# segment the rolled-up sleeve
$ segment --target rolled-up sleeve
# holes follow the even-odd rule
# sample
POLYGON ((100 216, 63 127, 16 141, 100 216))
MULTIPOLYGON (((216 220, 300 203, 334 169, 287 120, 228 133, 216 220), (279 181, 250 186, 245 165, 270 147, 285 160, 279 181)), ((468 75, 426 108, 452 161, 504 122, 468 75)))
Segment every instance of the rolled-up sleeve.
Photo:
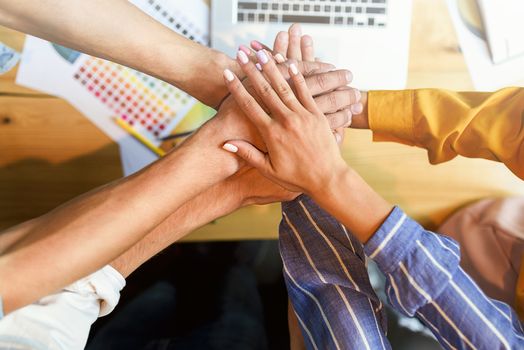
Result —
POLYGON ((125 280, 113 267, 107 266, 102 269, 83 279, 76 282, 57 293, 43 298, 37 302, 14 311, 5 316, 0 322, 0 349, 83 349, 86 344, 91 326, 98 317, 109 313, 117 304, 120 296, 120 292, 125 284, 125 280))

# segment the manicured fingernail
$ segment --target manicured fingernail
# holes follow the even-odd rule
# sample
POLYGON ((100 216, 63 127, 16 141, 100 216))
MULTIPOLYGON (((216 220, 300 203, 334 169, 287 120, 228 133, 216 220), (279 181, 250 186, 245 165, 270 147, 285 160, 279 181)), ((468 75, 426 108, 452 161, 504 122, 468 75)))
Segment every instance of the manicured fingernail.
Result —
POLYGON ((260 63, 256 63, 255 65, 258 70, 261 71, 262 71, 262 65, 261 67, 260 63))
POLYGON ((278 53, 274 56, 276 61, 276 62, 280 64, 280 63, 284 63, 285 61, 285 59, 282 54, 278 53))
POLYGON ((347 83, 348 83, 352 82, 353 76, 351 72, 350 71, 346 71, 346 77, 347 83))
POLYGON ((336 131, 335 134, 335 138, 337 143, 341 143, 342 139, 342 138, 336 131))
POLYGON ((223 146, 223 149, 229 152, 233 153, 237 153, 239 148, 234 145, 229 143, 225 143, 223 146))
POLYGON ((354 90, 355 94, 355 97, 356 101, 360 101, 361 97, 361 92, 357 89, 354 90))
POLYGON ((237 57, 242 64, 247 64, 249 61, 248 56, 243 51, 239 50, 237 53, 237 57))
POLYGON ((290 64, 290 69, 293 75, 297 75, 299 71, 298 70, 297 66, 293 63, 290 64))
POLYGON ((223 73, 224 76, 226 80, 230 82, 234 80, 234 74, 229 69, 225 69, 223 73))
POLYGON ((350 109, 352 113, 352 114, 357 115, 361 113, 362 113, 363 109, 363 105, 360 103, 355 104, 351 105, 350 109))
POLYGON ((261 64, 264 64, 268 63, 269 59, 267 55, 264 50, 261 50, 257 51, 256 55, 258 59, 261 64))
POLYGON ((243 52, 247 55, 249 56, 251 54, 251 50, 245 46, 244 45, 240 45, 239 48, 239 50, 243 52))
POLYGON ((257 41, 251 41, 251 46, 256 50, 261 50, 263 47, 261 43, 257 41))

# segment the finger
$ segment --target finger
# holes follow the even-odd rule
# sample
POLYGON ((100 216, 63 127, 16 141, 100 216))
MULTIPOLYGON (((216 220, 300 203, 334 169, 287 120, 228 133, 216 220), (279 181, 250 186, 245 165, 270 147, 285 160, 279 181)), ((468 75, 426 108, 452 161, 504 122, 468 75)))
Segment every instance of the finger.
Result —
POLYGON ((330 113, 334 113, 340 110, 344 109, 349 108, 354 104, 360 99, 360 92, 355 89, 350 88, 346 90, 337 90, 315 97, 315 101, 319 109, 325 114, 330 113))
POLYGON ((300 24, 296 24, 291 25, 289 29, 289 44, 287 52, 287 59, 294 59, 298 61, 302 60, 301 48, 300 41, 301 43, 302 30, 300 24))
POLYGON ((279 53, 285 57, 287 56, 287 54, 289 43, 289 36, 288 32, 284 31, 280 31, 277 35, 274 42, 273 51, 275 55, 279 53))
MULTIPOLYGON (((276 92, 280 98, 283 103, 290 109, 296 111, 302 111, 301 106, 294 93, 290 86, 284 77, 280 72, 274 60, 270 58, 265 50, 257 51, 257 57, 262 67, 264 73, 273 88, 276 92)), ((298 74, 298 68, 295 66, 296 70, 298 74)))
POLYGON ((362 113, 363 111, 363 104, 359 102, 360 103, 353 104, 351 107, 351 112, 356 115, 358 115, 362 113))
POLYGON ((228 89, 238 105, 246 116, 250 119, 258 130, 262 133, 271 120, 271 119, 265 112, 251 95, 247 91, 238 78, 227 68, 224 72, 224 76, 226 83, 228 89))
POLYGON ((256 40, 254 40, 250 42, 250 44, 251 48, 256 51, 264 49, 269 50, 271 49, 266 45, 256 40))
POLYGON ((300 72, 306 77, 310 75, 314 72, 322 72, 322 73, 331 71, 335 69, 335 66, 331 64, 326 63, 317 61, 313 62, 303 61, 298 61, 297 66, 300 72))
POLYGON ((334 131, 334 133, 335 139, 338 145, 341 146, 343 144, 345 132, 344 128, 339 128, 334 131))
MULTIPOLYGON (((256 67, 254 63, 249 60, 243 51, 237 51, 237 59, 243 71, 250 80, 253 88, 258 96, 273 115, 284 115, 290 112, 289 110, 283 102, 270 84, 262 74, 256 67)), ((272 61, 274 63, 270 57, 265 53, 265 58, 266 62, 272 61)), ((258 56, 260 52, 266 52, 262 50, 256 53, 260 63, 263 64, 258 56)))
POLYGON ((302 59, 303 61, 307 61, 314 62, 315 60, 314 52, 313 39, 308 35, 304 35, 301 39, 301 47, 302 59))
POLYGON ((239 48, 239 50, 243 51, 248 57, 250 60, 256 62, 256 56, 254 51, 247 47, 243 45, 240 45, 239 48))
POLYGON ((295 88, 298 99, 303 106, 309 111, 314 113, 318 113, 319 111, 311 93, 303 76, 299 71, 295 63, 291 63, 289 70, 290 75, 295 88))
POLYGON ((227 142, 223 145, 223 149, 229 152, 233 153, 237 155, 244 160, 248 164, 253 167, 259 170, 262 174, 266 174, 270 173, 271 169, 270 163, 266 155, 254 146, 248 142, 241 140, 232 140, 227 142))
POLYGON ((313 96, 323 94, 334 90, 343 87, 345 88, 351 81, 353 77, 350 71, 346 70, 337 70, 324 73, 310 75, 305 78, 308 86, 313 96))
MULTIPOLYGON (((360 114, 362 112, 363 106, 361 102, 362 96, 362 95, 360 91, 361 90, 355 89, 356 99, 356 101, 352 104, 350 109, 354 115, 360 114)), ((354 89, 348 86, 344 86, 336 89, 338 91, 346 91, 354 89)))
POLYGON ((347 108, 340 111, 333 113, 325 115, 327 119, 331 129, 334 130, 340 128, 345 128, 350 126, 352 121, 352 114, 349 108, 347 108))

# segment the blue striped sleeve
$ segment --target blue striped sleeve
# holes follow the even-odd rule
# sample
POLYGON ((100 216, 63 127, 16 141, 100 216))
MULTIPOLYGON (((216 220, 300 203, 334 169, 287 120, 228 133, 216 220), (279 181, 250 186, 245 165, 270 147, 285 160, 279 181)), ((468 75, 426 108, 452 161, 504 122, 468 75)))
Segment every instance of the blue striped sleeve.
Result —
POLYGON ((303 195, 291 202, 283 203, 283 217, 280 227, 279 245, 284 267, 284 278, 290 299, 300 325, 307 349, 391 349, 385 334, 387 328, 386 317, 382 304, 371 286, 365 264, 365 257, 362 245, 335 219, 313 202, 309 197, 303 195))
POLYGON ((391 304, 399 311, 410 316, 415 316, 428 326, 439 340, 442 346, 449 349, 511 349, 524 348, 522 327, 515 313, 507 304, 491 299, 484 294, 476 284, 460 267, 460 249, 457 243, 448 237, 424 230, 419 224, 409 218, 399 208, 395 208, 382 226, 364 247, 366 254, 374 259, 387 277, 386 291, 391 304))
POLYGON ((390 298, 396 308, 408 316, 414 316, 417 310, 428 302, 433 296, 438 296, 449 282, 451 277, 439 270, 432 270, 428 275, 428 258, 420 248, 418 242, 428 242, 426 249, 433 251, 438 250, 444 268, 452 274, 458 268, 460 259, 458 247, 452 240, 443 236, 435 239, 428 239, 428 235, 434 236, 434 234, 426 231, 417 223, 406 216, 402 210, 396 207, 383 224, 367 243, 364 248, 367 255, 375 261, 381 270, 391 282, 386 292, 395 298, 390 298), (409 288, 410 284, 406 271, 417 277, 417 281, 426 289, 431 290, 431 296, 421 294, 416 288, 409 288), (390 278, 394 275, 401 278, 390 278), (403 298, 396 298, 399 294, 403 298))

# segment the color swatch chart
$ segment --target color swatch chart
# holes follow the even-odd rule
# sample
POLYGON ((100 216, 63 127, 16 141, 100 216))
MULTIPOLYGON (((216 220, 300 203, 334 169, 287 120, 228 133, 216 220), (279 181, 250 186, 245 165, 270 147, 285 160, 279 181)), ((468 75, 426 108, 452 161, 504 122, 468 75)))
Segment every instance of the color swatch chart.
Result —
POLYGON ((151 0, 131 0, 132 3, 146 13, 170 29, 191 40, 206 46, 209 46, 209 28, 205 28, 209 25, 209 11, 207 6, 201 0, 181 1, 151 0))
POLYGON ((115 115, 127 123, 136 131, 157 146, 161 144, 160 138, 169 135, 183 117, 197 101, 184 92, 160 80, 126 67, 104 60, 85 55, 84 54, 79 62, 78 70, 74 73, 74 79, 84 86, 90 93, 112 110, 115 115))

